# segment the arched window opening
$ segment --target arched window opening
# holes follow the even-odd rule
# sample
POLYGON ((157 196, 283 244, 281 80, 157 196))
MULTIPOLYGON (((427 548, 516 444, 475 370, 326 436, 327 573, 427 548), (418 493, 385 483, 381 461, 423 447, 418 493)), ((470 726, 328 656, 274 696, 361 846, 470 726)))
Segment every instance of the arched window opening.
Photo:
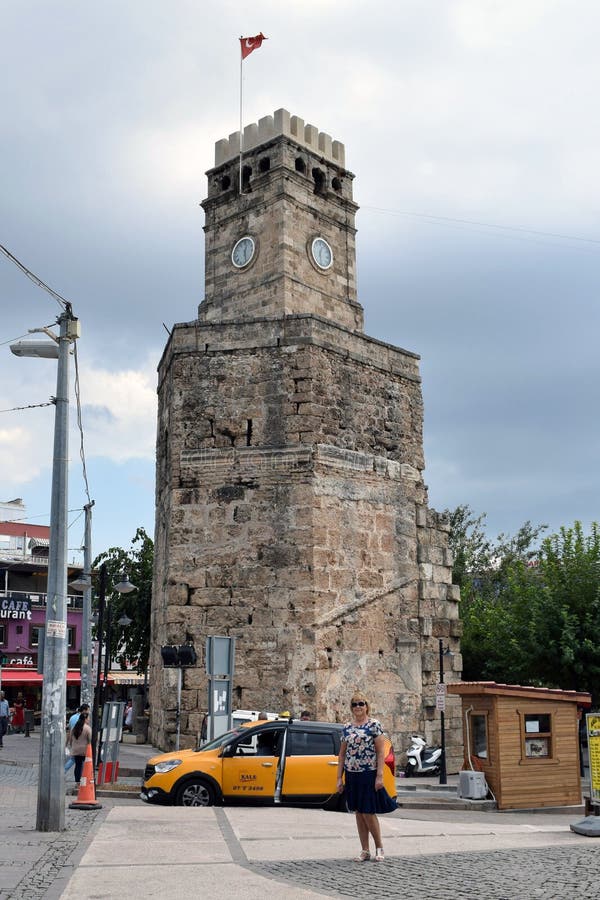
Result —
POLYGON ((315 194, 325 195, 326 191, 326 183, 325 174, 322 170, 317 168, 313 168, 312 172, 312 176, 314 181, 315 188, 314 190, 315 194))
POLYGON ((251 192, 250 180, 252 175, 252 168, 249 166, 244 166, 242 170, 242 192, 251 192))

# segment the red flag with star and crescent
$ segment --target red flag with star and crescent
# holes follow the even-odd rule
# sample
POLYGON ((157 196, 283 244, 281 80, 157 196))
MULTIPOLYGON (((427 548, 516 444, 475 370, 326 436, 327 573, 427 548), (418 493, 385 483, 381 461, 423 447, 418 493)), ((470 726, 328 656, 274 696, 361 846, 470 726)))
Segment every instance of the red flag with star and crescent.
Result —
POLYGON ((263 40, 268 39, 261 33, 253 37, 240 37, 241 51, 242 60, 248 56, 256 49, 261 47, 263 40))

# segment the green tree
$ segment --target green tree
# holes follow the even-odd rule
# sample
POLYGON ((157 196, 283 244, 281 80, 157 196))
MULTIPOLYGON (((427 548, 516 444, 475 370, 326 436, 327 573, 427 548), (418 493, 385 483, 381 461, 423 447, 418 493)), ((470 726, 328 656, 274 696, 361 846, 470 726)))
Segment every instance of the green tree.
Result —
POLYGON ((476 515, 468 505, 464 504, 451 511, 446 509, 445 514, 449 520, 450 528, 449 545, 454 557, 453 572, 453 582, 462 588, 470 580, 490 568, 491 545, 484 531, 486 513, 476 515))
POLYGON ((539 564, 541 587, 532 622, 541 650, 538 670, 545 683, 568 689, 590 691, 596 703, 600 698, 600 569, 600 531, 597 523, 592 523, 590 533, 586 535, 580 522, 576 521, 571 528, 562 527, 558 533, 547 538, 542 543, 539 564))
POLYGON ((458 525, 465 525, 455 538, 468 544, 472 537, 474 545, 462 550, 456 580, 461 586, 461 615, 464 627, 462 646, 464 662, 463 677, 467 680, 494 680, 500 682, 528 684, 592 692, 595 702, 600 701, 600 643, 597 638, 600 628, 600 535, 597 523, 593 524, 589 535, 585 535, 580 521, 542 540, 540 547, 535 546, 544 526, 534 527, 528 521, 513 537, 501 535, 480 553, 485 542, 481 532, 483 517, 475 517, 467 506, 458 517, 458 525))
POLYGON ((463 657, 463 677, 468 680, 520 681, 522 672, 527 670, 527 629, 524 623, 524 612, 517 603, 512 604, 508 599, 518 581, 525 590, 531 575, 530 565, 537 555, 540 536, 547 526, 534 526, 528 521, 513 535, 502 533, 494 540, 489 538, 485 531, 486 513, 478 515, 467 505, 461 505, 452 511, 446 511, 451 527, 449 544, 454 556, 453 580, 461 589, 460 612, 464 628, 461 646, 463 657))
POLYGON ((116 658, 118 653, 123 666, 134 665, 139 673, 147 669, 150 645, 150 628, 154 545, 144 528, 140 527, 136 532, 129 550, 114 546, 98 556, 94 562, 94 569, 98 569, 103 563, 106 567, 107 580, 106 593, 107 601, 110 605, 111 625, 111 657, 116 658), (112 589, 114 584, 118 583, 123 573, 127 574, 131 582, 137 589, 129 594, 120 594, 112 589), (131 624, 125 628, 118 626, 117 621, 124 615, 131 619, 131 624))

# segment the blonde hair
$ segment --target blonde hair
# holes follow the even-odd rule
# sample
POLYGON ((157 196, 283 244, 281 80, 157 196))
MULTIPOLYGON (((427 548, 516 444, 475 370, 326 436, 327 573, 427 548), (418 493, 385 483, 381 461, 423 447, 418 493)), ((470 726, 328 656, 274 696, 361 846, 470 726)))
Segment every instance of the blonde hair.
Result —
POLYGON ((350 700, 350 704, 356 701, 364 701, 366 704, 366 711, 368 715, 370 712, 370 708, 368 700, 366 696, 363 692, 359 691, 355 691, 352 696, 350 700))

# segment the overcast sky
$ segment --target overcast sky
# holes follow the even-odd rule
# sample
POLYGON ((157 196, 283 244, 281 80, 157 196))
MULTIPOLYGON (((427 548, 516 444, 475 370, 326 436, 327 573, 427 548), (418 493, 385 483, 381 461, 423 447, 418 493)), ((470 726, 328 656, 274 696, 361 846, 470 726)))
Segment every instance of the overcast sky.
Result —
MULTIPOLYGON (((430 505, 440 510, 463 502, 488 515, 489 532, 514 531, 527 519, 557 527, 598 518, 600 424, 598 420, 600 207, 598 98, 600 7, 595 0, 326 0, 254 0, 253 4, 222 0, 106 0, 98 5, 75 0, 23 0, 3 4, 0 48, 5 76, 0 83, 2 176, 0 241, 34 272, 71 301, 83 328, 78 347, 88 473, 94 509, 94 554, 111 545, 128 546, 139 524, 153 533, 156 366, 172 323, 193 320, 203 295, 203 200, 216 142, 239 125, 239 36, 263 32, 269 39, 244 62, 245 125, 283 106, 344 143, 358 203, 357 268, 367 333, 420 354, 425 406, 425 446, 430 505)), ((0 409, 44 402, 55 392, 56 363, 12 357, 7 342, 54 320, 58 305, 0 255, 0 409)), ((49 522, 53 407, 0 414, 0 499, 24 498, 31 522, 49 522)), ((82 544, 84 492, 76 431, 71 439, 70 548, 82 544)))

